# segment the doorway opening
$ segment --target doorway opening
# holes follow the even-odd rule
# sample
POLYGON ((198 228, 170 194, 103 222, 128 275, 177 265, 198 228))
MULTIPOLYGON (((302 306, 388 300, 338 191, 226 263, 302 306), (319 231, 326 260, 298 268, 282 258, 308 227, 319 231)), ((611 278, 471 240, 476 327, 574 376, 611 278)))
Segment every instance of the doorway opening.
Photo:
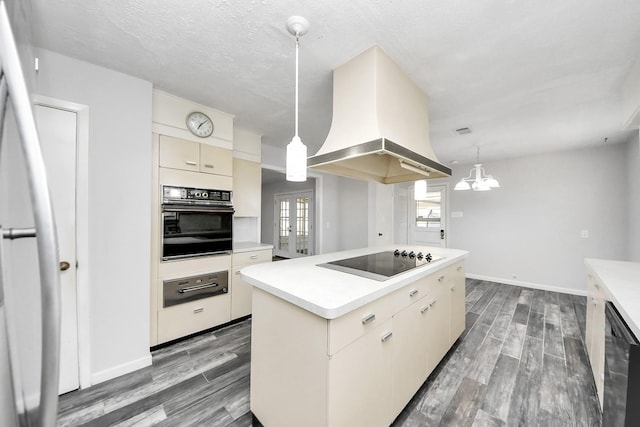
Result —
POLYGON ((312 192, 307 191, 282 194, 276 194, 274 197, 274 216, 275 220, 274 229, 274 256, 282 258, 293 258, 312 255, 314 246, 313 237, 313 215, 314 209, 312 192))

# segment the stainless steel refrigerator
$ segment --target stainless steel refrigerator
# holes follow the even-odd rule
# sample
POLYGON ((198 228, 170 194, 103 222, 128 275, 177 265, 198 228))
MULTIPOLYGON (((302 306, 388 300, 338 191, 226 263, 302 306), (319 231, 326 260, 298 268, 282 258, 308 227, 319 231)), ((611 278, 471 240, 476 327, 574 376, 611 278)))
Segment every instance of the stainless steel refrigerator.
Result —
POLYGON ((56 424, 58 393, 60 346, 60 288, 59 265, 55 226, 42 155, 29 94, 10 18, 5 1, 0 1, 0 233, 0 350, 0 426, 52 426, 56 424))

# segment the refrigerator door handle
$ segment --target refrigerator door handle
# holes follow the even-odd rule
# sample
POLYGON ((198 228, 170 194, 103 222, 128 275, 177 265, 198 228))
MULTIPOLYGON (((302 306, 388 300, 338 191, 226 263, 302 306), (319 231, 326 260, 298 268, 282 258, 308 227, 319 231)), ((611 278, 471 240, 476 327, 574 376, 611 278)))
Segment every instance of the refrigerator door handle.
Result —
POLYGON ((38 236, 36 240, 38 257, 42 305, 42 364, 40 384, 40 401, 35 426, 56 426, 57 413, 60 354, 60 326, 61 306, 59 260, 57 238, 52 206, 47 181, 46 171, 30 99, 6 8, 5 2, 0 0, 0 65, 5 86, 2 103, 2 123, 4 123, 5 108, 7 100, 6 93, 15 113, 21 147, 26 165, 35 225, 38 236))

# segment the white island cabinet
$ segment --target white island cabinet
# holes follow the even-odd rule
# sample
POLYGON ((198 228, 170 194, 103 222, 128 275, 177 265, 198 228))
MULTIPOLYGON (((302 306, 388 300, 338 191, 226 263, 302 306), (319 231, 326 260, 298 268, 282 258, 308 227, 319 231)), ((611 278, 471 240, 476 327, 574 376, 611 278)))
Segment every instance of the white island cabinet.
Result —
POLYGON ((382 281, 374 280, 317 266, 326 262, 384 251, 393 251, 395 246, 354 250, 250 266, 241 270, 242 278, 254 286, 253 299, 251 365, 251 411, 266 426, 388 426, 401 411, 464 330, 464 261, 467 251, 429 247, 411 248, 441 259, 382 281))

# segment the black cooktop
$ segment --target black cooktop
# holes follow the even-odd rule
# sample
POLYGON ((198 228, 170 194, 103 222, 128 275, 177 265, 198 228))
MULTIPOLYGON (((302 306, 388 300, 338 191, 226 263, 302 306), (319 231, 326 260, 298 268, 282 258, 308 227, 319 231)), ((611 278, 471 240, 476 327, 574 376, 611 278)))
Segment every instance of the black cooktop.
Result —
POLYGON ((439 257, 434 258, 430 253, 424 254, 420 252, 394 250, 382 252, 333 261, 323 264, 319 264, 319 266, 376 280, 383 281, 400 274, 421 266, 429 264, 443 258, 439 257))

